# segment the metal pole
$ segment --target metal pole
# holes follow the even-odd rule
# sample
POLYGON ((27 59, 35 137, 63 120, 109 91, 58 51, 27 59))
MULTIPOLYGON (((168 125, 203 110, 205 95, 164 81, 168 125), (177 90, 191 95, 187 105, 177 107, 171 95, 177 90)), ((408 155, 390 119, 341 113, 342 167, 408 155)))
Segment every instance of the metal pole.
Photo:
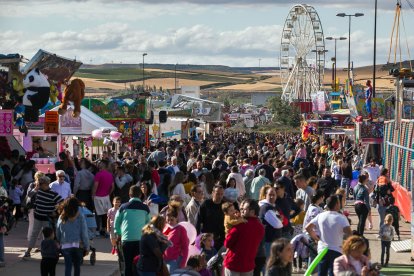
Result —
POLYGON ((144 64, 145 53, 142 55, 143 59, 143 64, 142 69, 143 69, 142 73, 143 79, 143 93, 145 90, 145 72, 144 74, 145 70, 144 72, 145 68, 145 62, 144 64))
POLYGON ((351 41, 350 37, 351 27, 351 15, 348 15, 349 21, 349 32, 348 41, 349 39, 348 48, 348 81, 350 81, 350 55, 351 41))
POLYGON ((375 0, 375 12, 374 29, 374 49, 373 66, 373 86, 372 97, 375 98, 376 88, 376 44, 377 26, 377 0, 375 0))
POLYGON ((177 62, 175 65, 175 85, 174 88, 175 86, 174 93, 175 94, 177 94, 177 62))
POLYGON ((337 40, 335 37, 334 41, 335 49, 334 58, 335 56, 334 71, 334 90, 336 93, 337 89, 336 86, 337 70, 337 55, 336 57, 337 49, 337 40))

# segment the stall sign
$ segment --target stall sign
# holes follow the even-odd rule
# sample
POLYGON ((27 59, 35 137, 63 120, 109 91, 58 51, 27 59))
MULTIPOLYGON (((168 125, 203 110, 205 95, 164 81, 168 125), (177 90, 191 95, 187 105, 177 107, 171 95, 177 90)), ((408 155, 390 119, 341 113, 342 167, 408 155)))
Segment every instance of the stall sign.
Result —
POLYGON ((384 123, 382 122, 373 122, 363 121, 359 126, 359 136, 362 142, 365 143, 369 143, 374 144, 381 143, 383 142, 384 134, 384 123))
POLYGON ((9 136, 13 134, 13 110, 0 110, 0 136, 9 136))
POLYGON ((44 132, 47 133, 53 133, 58 134, 59 132, 59 115, 57 111, 46 111, 45 115, 44 132))

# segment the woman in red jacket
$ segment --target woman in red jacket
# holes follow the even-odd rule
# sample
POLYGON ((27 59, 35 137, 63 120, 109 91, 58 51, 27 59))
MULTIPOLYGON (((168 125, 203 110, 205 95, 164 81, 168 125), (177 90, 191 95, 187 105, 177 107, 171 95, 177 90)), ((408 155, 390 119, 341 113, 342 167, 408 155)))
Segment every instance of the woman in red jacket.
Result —
POLYGON ((174 244, 164 252, 163 257, 167 266, 171 275, 176 269, 185 267, 188 255, 189 241, 186 230, 184 227, 178 224, 178 212, 177 208, 171 208, 171 207, 167 210, 166 217, 167 224, 163 232, 168 238, 168 240, 174 244))

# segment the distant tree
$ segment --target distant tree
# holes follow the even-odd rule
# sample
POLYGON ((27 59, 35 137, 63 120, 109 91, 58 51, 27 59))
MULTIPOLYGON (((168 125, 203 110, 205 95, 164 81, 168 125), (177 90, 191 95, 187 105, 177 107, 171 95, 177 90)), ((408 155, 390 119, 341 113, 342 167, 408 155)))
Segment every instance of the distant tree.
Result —
POLYGON ((272 120, 288 126, 295 127, 299 127, 301 118, 299 109, 291 105, 287 101, 283 100, 280 96, 276 96, 268 99, 268 106, 274 115, 272 120))

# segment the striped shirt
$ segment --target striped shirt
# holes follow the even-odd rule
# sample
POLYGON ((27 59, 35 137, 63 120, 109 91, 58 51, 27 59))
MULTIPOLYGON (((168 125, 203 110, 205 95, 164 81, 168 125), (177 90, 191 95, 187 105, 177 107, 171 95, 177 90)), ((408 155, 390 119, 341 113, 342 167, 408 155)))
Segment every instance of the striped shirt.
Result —
POLYGON ((63 200, 61 196, 59 196, 59 194, 55 192, 50 189, 45 191, 40 189, 39 190, 36 196, 35 207, 34 216, 37 220, 46 221, 48 220, 50 215, 56 210, 56 205, 62 201, 63 200))

